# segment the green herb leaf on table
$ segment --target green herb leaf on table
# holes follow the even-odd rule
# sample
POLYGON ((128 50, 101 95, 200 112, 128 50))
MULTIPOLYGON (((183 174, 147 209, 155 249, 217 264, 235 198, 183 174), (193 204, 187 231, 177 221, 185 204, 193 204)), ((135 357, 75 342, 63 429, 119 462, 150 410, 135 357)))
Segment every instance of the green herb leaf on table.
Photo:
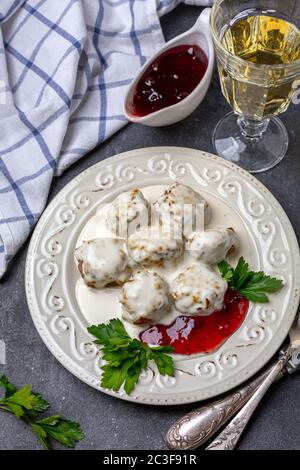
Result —
POLYGON ((84 438, 84 433, 82 432, 78 423, 67 420, 59 415, 55 415, 46 418, 40 421, 31 422, 31 426, 44 448, 48 450, 52 450, 52 446, 48 439, 51 438, 56 441, 67 447, 74 447, 75 443, 79 441, 84 438))
POLYGON ((18 418, 30 426, 45 449, 52 449, 51 439, 60 443, 68 447, 74 447, 75 443, 84 438, 84 435, 78 423, 67 420, 63 417, 58 415, 48 417, 41 420, 34 419, 49 408, 49 403, 43 398, 41 394, 32 391, 30 385, 26 385, 18 390, 11 384, 4 374, 0 379, 0 387, 4 388, 5 392, 4 398, 0 399, 0 410, 12 413, 18 418))
POLYGON ((5 390, 5 398, 7 398, 11 395, 15 393, 16 389, 15 388, 9 381, 5 375, 2 375, 0 378, 0 387, 3 387, 5 390))
POLYGON ((265 303, 269 301, 267 294, 276 292, 282 288, 283 284, 281 280, 267 275, 263 272, 254 272, 249 270, 249 265, 242 256, 238 262, 235 268, 231 267, 228 262, 224 260, 218 264, 219 271, 224 279, 228 281, 228 285, 231 289, 235 290, 252 302, 265 303))
POLYGON ((113 319, 107 324, 93 325, 88 328, 88 332, 96 338, 95 343, 100 346, 103 354, 103 359, 107 362, 102 368, 101 386, 117 392, 124 384, 124 390, 128 395, 132 392, 137 382, 142 371, 146 369, 150 360, 154 361, 160 373, 164 375, 174 376, 174 365, 172 357, 167 354, 175 350, 173 347, 167 346, 151 347, 135 338, 131 338, 126 331, 122 322, 118 319, 113 319))

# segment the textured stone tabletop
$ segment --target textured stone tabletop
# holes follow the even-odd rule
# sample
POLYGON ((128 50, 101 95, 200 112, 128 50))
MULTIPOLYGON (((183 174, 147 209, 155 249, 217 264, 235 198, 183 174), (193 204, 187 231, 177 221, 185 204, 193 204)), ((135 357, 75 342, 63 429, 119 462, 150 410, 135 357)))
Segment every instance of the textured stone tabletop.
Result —
MULTIPOLYGON (((52 413, 62 413, 68 417, 80 422, 87 438, 78 445, 76 449, 156 449, 165 450, 164 435, 171 423, 187 411, 193 409, 195 405, 162 408, 138 405, 116 399, 96 391, 73 376, 51 355, 33 326, 26 302, 24 284, 24 270, 27 244, 16 257, 6 277, 0 284, 0 338, 6 340, 7 364, 0 367, 0 372, 5 372, 17 386, 30 382, 52 405, 52 413)), ((212 152, 211 135, 216 123, 230 109, 221 94, 217 73, 215 73, 211 87, 205 99, 198 109, 186 120, 170 127, 154 129, 130 124, 80 161, 54 182, 50 196, 50 200, 75 176, 91 165, 110 156, 124 151, 142 147, 164 145, 189 147, 212 152)), ((300 388, 300 374, 288 377, 275 385, 256 414, 239 445, 239 449, 300 449, 300 408, 299 404, 300 388)), ((285 160, 273 170, 262 174, 258 177, 277 198, 289 216, 299 238, 300 234, 299 200, 300 184, 300 106, 292 105, 282 118, 286 124, 290 137, 290 147, 285 160)), ((1 413, 0 449, 37 449, 41 447, 24 425, 11 416, 1 413)), ((196 7, 180 6, 162 20, 165 37, 169 39, 191 27, 201 10, 196 7)))

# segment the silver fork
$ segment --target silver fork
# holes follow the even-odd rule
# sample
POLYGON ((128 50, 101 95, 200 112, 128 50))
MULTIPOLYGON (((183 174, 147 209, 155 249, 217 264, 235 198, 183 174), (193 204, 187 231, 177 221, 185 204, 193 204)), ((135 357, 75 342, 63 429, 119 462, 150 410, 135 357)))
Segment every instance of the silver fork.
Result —
POLYGON ((173 450, 183 450, 194 449, 202 445, 220 429, 233 416, 244 406, 243 408, 224 431, 220 435, 207 449, 233 449, 250 418, 262 398, 273 382, 284 375, 286 371, 290 374, 300 369, 300 315, 297 315, 289 334, 290 338, 290 344, 288 348, 282 352, 280 358, 264 372, 246 385, 222 399, 213 403, 197 409, 187 414, 182 418, 175 422, 170 428, 166 436, 166 442, 168 447, 173 450), (231 438, 232 444, 229 443, 231 438))
POLYGON ((232 450, 234 449, 253 413, 263 398, 270 387, 282 372, 285 366, 292 356, 295 348, 291 345, 282 355, 252 396, 239 412, 226 427, 213 441, 205 450, 232 450))
MULTIPOLYGON (((251 397, 270 372, 274 365, 274 364, 268 368, 264 372, 256 376, 255 379, 231 393, 216 401, 200 407, 188 413, 176 421, 169 429, 166 436, 166 443, 169 449, 174 450, 193 450, 203 445, 208 440, 236 414, 251 397)), ((278 375, 278 379, 287 372, 284 368, 282 373, 278 375)))

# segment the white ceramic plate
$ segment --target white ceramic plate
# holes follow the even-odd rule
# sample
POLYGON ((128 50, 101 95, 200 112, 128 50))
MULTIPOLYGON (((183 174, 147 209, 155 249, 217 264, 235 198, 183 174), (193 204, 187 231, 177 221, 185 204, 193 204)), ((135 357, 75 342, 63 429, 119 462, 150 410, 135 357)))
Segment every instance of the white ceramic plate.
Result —
POLYGON ((184 148, 170 147, 155 147, 126 152, 103 161, 83 172, 66 186, 45 210, 33 234, 28 252, 26 268, 26 285, 27 299, 34 323, 45 344, 57 359, 71 372, 89 385, 116 397, 140 403, 163 405, 193 402, 220 394, 239 384, 259 370, 272 356, 280 346, 288 332, 296 313, 299 301, 300 273, 299 247, 292 227, 283 209, 267 189, 252 176, 236 166, 208 153, 184 148), (229 220, 234 220, 242 237, 242 253, 250 263, 253 269, 261 269, 270 274, 284 279, 285 287, 279 292, 271 296, 269 304, 252 304, 243 325, 216 352, 207 355, 175 356, 176 377, 162 377, 153 367, 143 374, 137 386, 129 397, 121 391, 117 393, 102 389, 99 385, 101 359, 86 330, 88 324, 79 307, 74 289, 79 276, 74 261, 74 248, 79 235, 87 222, 95 213, 100 204, 110 202, 120 193, 131 188, 170 184, 176 180, 191 186, 207 197, 219 219, 223 216, 229 220))

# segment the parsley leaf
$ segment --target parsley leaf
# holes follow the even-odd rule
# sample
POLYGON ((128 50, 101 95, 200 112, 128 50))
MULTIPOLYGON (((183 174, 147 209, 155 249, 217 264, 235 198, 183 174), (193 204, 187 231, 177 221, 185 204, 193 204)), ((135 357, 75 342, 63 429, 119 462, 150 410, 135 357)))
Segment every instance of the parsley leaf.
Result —
POLYGON ((153 359, 156 364, 159 371, 162 375, 174 376, 174 367, 173 360, 169 355, 159 352, 155 352, 153 355, 153 359))
POLYGON ((130 337, 126 331, 122 322, 118 319, 113 319, 107 324, 93 325, 88 328, 88 332, 96 338, 95 343, 101 347, 102 353, 102 358, 107 362, 102 367, 101 386, 117 392, 123 384, 124 390, 128 395, 132 392, 137 382, 142 371, 146 369, 150 360, 154 361, 159 371, 163 375, 174 376, 174 368, 173 359, 167 353, 174 351, 174 347, 166 346, 150 347, 146 344, 136 339, 130 337))
POLYGON ((79 424, 65 419, 59 415, 55 415, 46 418, 40 421, 31 422, 31 426, 44 448, 48 450, 52 450, 52 446, 48 439, 51 438, 56 441, 67 447, 74 447, 75 443, 79 441, 84 438, 84 434, 81 430, 79 424))
POLYGON ((227 261, 225 260, 218 264, 219 271, 224 279, 227 280, 229 287, 238 292, 252 302, 265 303, 269 301, 267 293, 273 293, 282 288, 283 284, 280 279, 270 277, 263 272, 254 272, 249 270, 249 265, 242 256, 238 262, 235 268, 231 267, 227 261))
POLYGON ((218 267, 221 274, 224 279, 228 282, 230 282, 233 276, 234 269, 232 268, 226 260, 224 260, 218 264, 218 267))
POLYGON ((25 385, 24 387, 17 391, 13 394, 3 400, 4 405, 8 408, 8 410, 14 413, 17 417, 21 417, 25 414, 27 410, 32 410, 34 406, 35 396, 31 393, 31 389, 29 385, 25 385))
POLYGON ((11 384, 4 374, 0 379, 0 387, 4 387, 5 393, 4 398, 0 399, 0 410, 12 413, 17 417, 30 426, 45 449, 52 449, 52 445, 50 439, 54 440, 68 447, 74 447, 75 443, 84 438, 84 435, 78 423, 70 421, 58 415, 48 417, 38 421, 34 419, 41 413, 47 410, 50 406, 44 398, 38 393, 32 391, 30 385, 26 385, 18 390, 11 384))
POLYGON ((4 388, 5 390, 5 398, 6 398, 15 393, 16 389, 14 387, 9 381, 5 375, 2 375, 0 378, 0 386, 4 388))

